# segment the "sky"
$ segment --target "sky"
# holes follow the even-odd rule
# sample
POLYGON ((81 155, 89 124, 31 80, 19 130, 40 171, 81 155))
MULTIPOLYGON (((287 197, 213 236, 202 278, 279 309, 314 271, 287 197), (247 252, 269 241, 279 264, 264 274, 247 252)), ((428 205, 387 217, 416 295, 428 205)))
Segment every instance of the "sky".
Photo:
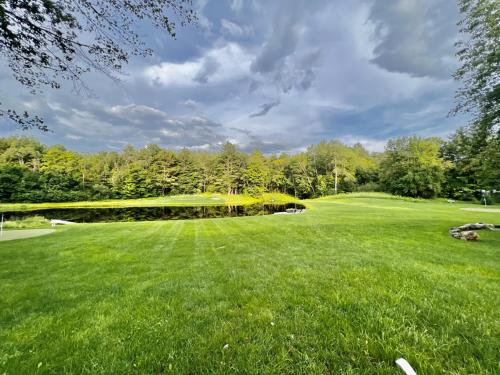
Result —
POLYGON ((0 100, 4 106, 28 110, 43 117, 51 132, 24 131, 0 118, 0 136, 31 135, 48 144, 62 144, 70 149, 86 152, 122 150, 128 144, 140 147, 153 143, 172 149, 215 150, 228 140, 245 152, 257 148, 266 153, 297 152, 312 144, 333 139, 349 144, 360 143, 371 151, 382 151, 387 139, 409 135, 446 137, 468 121, 462 116, 449 117, 457 84, 451 77, 458 64, 454 56, 454 43, 458 36, 458 7, 454 0, 194 0, 199 19, 195 26, 178 27, 176 40, 160 30, 142 26, 138 31, 141 37, 155 51, 152 57, 132 59, 118 83, 97 72, 87 73, 84 78, 93 95, 73 93, 69 84, 58 90, 47 90, 34 96, 16 82, 7 66, 0 63, 0 100))

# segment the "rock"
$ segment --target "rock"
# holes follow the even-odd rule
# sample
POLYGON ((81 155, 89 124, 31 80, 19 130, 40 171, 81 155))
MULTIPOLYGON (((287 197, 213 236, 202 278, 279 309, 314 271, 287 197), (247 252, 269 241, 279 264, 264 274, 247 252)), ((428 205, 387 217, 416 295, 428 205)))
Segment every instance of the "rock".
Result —
POLYGON ((469 241, 475 241, 479 240, 479 236, 476 232, 472 231, 464 231, 462 232, 461 233, 461 239, 469 241))
POLYGON ((465 224, 459 227, 453 227, 449 229, 449 232, 452 237, 458 239, 470 241, 475 241, 479 240, 479 236, 474 230, 488 229, 489 230, 497 230, 500 226, 495 224, 477 223, 468 223, 470 224, 465 224))

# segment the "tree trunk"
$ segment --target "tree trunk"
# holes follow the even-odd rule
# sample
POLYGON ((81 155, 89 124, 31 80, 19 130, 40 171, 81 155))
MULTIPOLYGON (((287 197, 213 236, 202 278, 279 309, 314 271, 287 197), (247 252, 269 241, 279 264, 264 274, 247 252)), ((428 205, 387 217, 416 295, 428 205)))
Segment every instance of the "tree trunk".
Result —
POLYGON ((334 191, 336 195, 338 192, 338 175, 337 166, 335 162, 334 170, 335 174, 334 181, 334 191))

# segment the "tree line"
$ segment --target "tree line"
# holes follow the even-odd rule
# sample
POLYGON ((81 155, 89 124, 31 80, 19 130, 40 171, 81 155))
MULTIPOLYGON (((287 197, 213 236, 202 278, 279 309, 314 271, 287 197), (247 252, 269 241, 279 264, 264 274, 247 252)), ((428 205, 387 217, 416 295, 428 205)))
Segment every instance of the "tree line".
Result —
POLYGON ((303 198, 309 198, 354 191, 384 191, 404 196, 428 198, 439 196, 468 200, 477 199, 480 189, 500 189, 500 146, 498 129, 492 126, 486 129, 476 125, 458 130, 447 142, 434 138, 405 137, 389 140, 383 153, 370 153, 360 144, 349 146, 333 140, 310 146, 305 151, 293 155, 285 154, 265 155, 257 149, 248 154, 240 151, 231 143, 223 144, 218 152, 203 152, 186 149, 174 152, 152 144, 142 148, 126 147, 120 152, 102 152, 87 154, 71 151, 60 145, 47 147, 35 139, 27 137, 0 138, 0 201, 5 202, 41 202, 137 198, 199 193, 248 194, 257 196, 265 192, 281 192, 303 198))

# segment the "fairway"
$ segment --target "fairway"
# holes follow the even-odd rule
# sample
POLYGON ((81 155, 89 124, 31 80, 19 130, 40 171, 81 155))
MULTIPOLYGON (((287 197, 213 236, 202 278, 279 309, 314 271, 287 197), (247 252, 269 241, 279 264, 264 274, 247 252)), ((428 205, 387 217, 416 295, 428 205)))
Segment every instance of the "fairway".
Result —
POLYGON ((500 213, 461 210, 476 207, 469 204, 375 198, 352 198, 309 200, 304 214, 176 221, 73 225, 59 228, 53 235, 0 243, 0 374, 40 373, 143 374, 175 373, 196 374, 220 373, 333 374, 400 374, 393 361, 403 356, 419 374, 499 374, 500 350, 500 232, 481 231, 479 242, 466 242, 450 238, 449 227, 480 221, 500 224, 500 213))

